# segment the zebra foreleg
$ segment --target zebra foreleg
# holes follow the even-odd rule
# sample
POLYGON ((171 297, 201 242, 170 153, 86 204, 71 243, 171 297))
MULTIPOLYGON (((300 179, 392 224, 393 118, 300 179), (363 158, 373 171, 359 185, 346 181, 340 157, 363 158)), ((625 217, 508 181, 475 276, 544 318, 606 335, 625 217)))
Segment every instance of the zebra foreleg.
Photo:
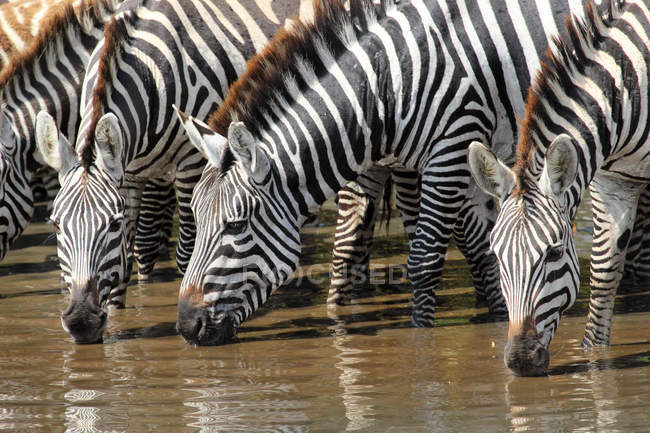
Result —
POLYGON ((327 303, 331 305, 335 304, 342 305, 349 303, 351 295, 354 291, 369 281, 369 259, 380 193, 391 170, 386 167, 380 166, 375 166, 359 177, 358 181, 349 183, 338 193, 338 216, 332 257, 331 283, 328 295, 327 303))
POLYGON ((650 217, 650 184, 642 190, 639 198, 633 232, 628 246, 623 274, 623 281, 628 282, 633 285, 646 284, 650 279, 650 228, 647 221, 650 217))
POLYGON ((485 193, 472 182, 469 188, 468 196, 459 212, 459 216, 454 231, 454 238, 459 249, 465 257, 470 267, 477 298, 477 305, 487 304, 490 314, 500 315, 507 314, 507 308, 500 288, 498 263, 495 256, 491 252, 489 246, 489 236, 496 219, 496 204, 493 198, 485 193))
POLYGON ((592 204, 594 231, 591 256, 590 301, 586 327, 583 343, 584 347, 609 344, 612 318, 616 292, 621 279, 627 249, 636 215, 636 207, 639 195, 644 185, 623 180, 604 174, 597 174, 590 185, 592 204))
POLYGON ((173 184, 169 179, 151 179, 146 185, 141 198, 140 210, 137 221, 135 243, 135 258, 138 265, 138 280, 146 281, 160 257, 169 257, 169 245, 173 224, 173 217, 176 207, 176 196, 173 184))
POLYGON ((420 209, 420 174, 416 171, 398 166, 393 168, 391 175, 395 191, 395 204, 400 214, 405 231, 410 241, 413 239, 415 232, 420 209))
POLYGON ((196 150, 188 153, 184 160, 178 164, 177 169, 175 182, 179 217, 178 240, 176 251, 176 260, 179 272, 184 274, 187 267, 193 250, 196 233, 196 227, 194 217, 190 206, 192 194, 194 187, 201 177, 206 162, 196 150))
POLYGON ((142 193, 145 186, 145 181, 141 179, 127 174, 124 176, 122 184, 120 188, 120 193, 125 200, 124 219, 124 234, 122 235, 126 237, 126 242, 122 242, 123 249, 121 254, 126 257, 127 266, 121 281, 111 289, 107 301, 108 306, 119 308, 124 308, 126 301, 126 289, 131 276, 134 259, 134 246, 135 240, 136 224, 138 217, 142 193))
POLYGON ((440 281, 445 260, 445 256, 461 206, 465 199, 469 180, 469 172, 454 166, 451 172, 447 159, 449 155, 442 155, 439 165, 435 160, 422 172, 421 190, 420 213, 414 238, 411 244, 408 260, 408 274, 413 286, 413 301, 412 322, 415 327, 432 327, 434 323, 435 293, 440 281))

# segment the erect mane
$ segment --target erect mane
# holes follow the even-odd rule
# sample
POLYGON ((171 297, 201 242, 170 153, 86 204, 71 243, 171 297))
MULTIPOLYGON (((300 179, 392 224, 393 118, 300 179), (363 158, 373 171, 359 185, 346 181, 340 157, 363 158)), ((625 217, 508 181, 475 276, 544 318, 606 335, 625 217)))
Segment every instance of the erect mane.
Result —
POLYGON ((113 17, 104 25, 104 46, 98 62, 97 79, 91 95, 91 100, 92 114, 86 137, 78 137, 82 140, 78 150, 80 157, 82 166, 88 168, 92 163, 94 158, 93 149, 93 140, 96 127, 99 120, 105 112, 103 108, 106 103, 107 86, 112 82, 111 69, 120 54, 121 48, 129 36, 128 31, 129 28, 137 18, 136 14, 131 10, 121 14, 117 17, 113 17))
POLYGON ((103 22, 103 15, 106 10, 113 11, 117 4, 116 0, 83 0, 77 8, 74 7, 75 0, 68 0, 51 8, 40 27, 41 29, 26 49, 12 56, 9 63, 0 74, 0 88, 4 87, 12 77, 37 61, 49 44, 53 43, 74 27, 76 31, 90 32, 93 26, 103 22))
POLYGON ((318 53, 325 49, 333 59, 346 50, 346 45, 359 35, 367 31, 369 23, 376 21, 379 15, 383 15, 389 7, 393 5, 393 0, 382 1, 382 5, 377 10, 370 0, 350 0, 350 11, 346 10, 341 0, 315 0, 314 5, 314 17, 313 22, 306 23, 297 19, 290 27, 282 29, 268 42, 263 51, 249 60, 245 71, 231 87, 224 101, 208 120, 208 125, 224 136, 231 121, 238 120, 244 122, 254 135, 258 126, 265 123, 264 118, 266 114, 271 112, 276 100, 289 92, 290 81, 299 76, 301 68, 305 67, 313 69, 316 75, 325 72, 318 53))
POLYGON ((588 0, 584 5, 585 13, 584 21, 579 19, 573 14, 566 17, 565 24, 568 36, 568 40, 556 36, 546 53, 546 61, 542 63, 534 81, 529 90, 525 110, 525 116, 521 126, 520 138, 516 150, 517 158, 513 168, 517 182, 514 193, 521 194, 526 190, 526 174, 532 166, 537 148, 533 133, 537 128, 537 120, 545 110, 543 106, 545 98, 553 92, 553 87, 566 87, 571 84, 571 78, 573 71, 582 71, 587 61, 587 53, 597 50, 604 37, 603 33, 619 17, 625 5, 625 0, 608 0, 606 16, 602 16, 592 0, 588 0))

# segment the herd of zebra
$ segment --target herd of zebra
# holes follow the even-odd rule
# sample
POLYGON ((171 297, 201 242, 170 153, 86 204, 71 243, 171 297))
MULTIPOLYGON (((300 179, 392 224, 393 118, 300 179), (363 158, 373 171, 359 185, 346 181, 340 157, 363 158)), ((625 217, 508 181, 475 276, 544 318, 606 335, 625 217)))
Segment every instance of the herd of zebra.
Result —
POLYGON ((36 181, 54 175, 60 185, 50 217, 56 231, 59 263, 71 299, 60 320, 77 343, 101 342, 108 305, 123 306, 134 260, 143 279, 151 272, 162 242, 166 246, 176 203, 179 221, 176 261, 183 275, 178 302, 178 331, 190 344, 211 345, 225 342, 295 271, 301 254, 300 229, 327 199, 338 193, 338 215, 328 304, 347 304, 368 271, 369 249, 383 187, 390 176, 410 243, 407 272, 413 288, 412 325, 423 327, 434 325, 435 292, 440 281, 447 247, 453 239, 469 262, 477 297, 494 315, 509 314, 505 364, 518 375, 543 375, 549 366, 549 346, 563 312, 576 301, 580 275, 571 224, 586 186, 591 191, 594 231, 591 264, 591 297, 583 346, 608 345, 615 293, 623 274, 642 280, 650 277, 650 233, 645 228, 650 211, 649 102, 650 4, 643 0, 607 0, 600 4, 575 0, 382 0, 379 4, 368 0, 274 0, 18 0, 0 5, 1 116, 0 123, 0 258, 32 218, 36 181))

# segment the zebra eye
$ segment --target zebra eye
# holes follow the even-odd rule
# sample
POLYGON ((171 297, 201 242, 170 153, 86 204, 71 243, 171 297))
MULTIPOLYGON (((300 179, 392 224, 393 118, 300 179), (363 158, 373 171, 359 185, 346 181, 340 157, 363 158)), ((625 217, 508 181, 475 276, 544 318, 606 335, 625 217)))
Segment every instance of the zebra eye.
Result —
POLYGON ((554 246, 550 248, 549 248, 546 255, 547 261, 556 261, 563 257, 563 250, 562 246, 554 246))
POLYGON ((239 221, 234 221, 226 222, 223 231, 224 234, 231 235, 236 235, 242 233, 245 229, 247 225, 247 222, 243 220, 239 221))
POLYGON ((51 224, 56 232, 56 233, 60 233, 60 229, 58 224, 55 220, 51 219, 48 219, 49 224, 51 224))
POLYGON ((120 228, 118 227, 121 226, 123 219, 123 215, 121 214, 115 214, 111 219, 109 225, 111 231, 114 231, 120 228))

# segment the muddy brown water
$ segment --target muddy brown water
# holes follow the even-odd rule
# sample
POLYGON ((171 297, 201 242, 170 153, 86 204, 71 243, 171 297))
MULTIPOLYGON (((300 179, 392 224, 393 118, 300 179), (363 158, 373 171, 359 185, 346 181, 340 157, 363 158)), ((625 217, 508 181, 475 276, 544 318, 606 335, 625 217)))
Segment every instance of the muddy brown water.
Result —
MULTIPOLYGON (((60 289, 54 243, 48 224, 33 223, 13 251, 0 264, 0 430, 16 432, 234 432, 238 431, 323 432, 363 431, 382 432, 417 432, 576 431, 627 432, 650 431, 650 288, 623 288, 619 291, 610 347, 586 353, 581 348, 588 291, 583 285, 580 299, 563 320, 551 346, 551 373, 542 379, 513 377, 501 361, 508 323, 491 320, 485 309, 476 308, 468 269, 457 250, 450 250, 438 299, 437 328, 417 329, 409 327, 410 295, 399 266, 405 264, 407 250, 398 221, 393 219, 391 234, 377 238, 373 263, 375 284, 352 305, 329 310, 325 303, 334 211, 331 206, 322 213, 322 227, 305 229, 305 255, 301 269, 312 277, 293 282, 274 295, 268 304, 241 328, 236 342, 218 347, 191 347, 175 331, 177 291, 180 283, 171 260, 159 264, 152 283, 130 285, 126 309, 111 312, 104 345, 75 345, 61 327, 59 316, 67 301, 60 289), (392 284, 382 283, 388 269, 392 275, 392 284)), ((582 213, 577 236, 582 258, 586 258, 590 237, 586 213, 582 213)), ((583 259, 583 276, 587 274, 588 264, 583 259)))

